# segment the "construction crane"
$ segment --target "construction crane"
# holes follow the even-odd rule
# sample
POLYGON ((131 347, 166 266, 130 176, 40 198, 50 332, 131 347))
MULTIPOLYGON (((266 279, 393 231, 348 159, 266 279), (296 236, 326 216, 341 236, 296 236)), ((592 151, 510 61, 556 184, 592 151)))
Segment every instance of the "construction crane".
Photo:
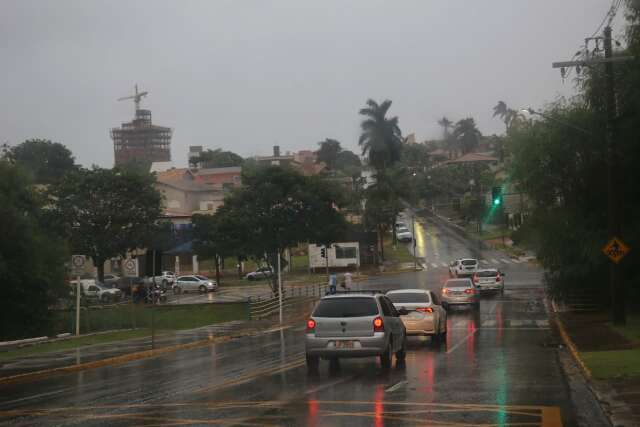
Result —
POLYGON ((139 94, 137 84, 134 86, 135 90, 135 94, 130 96, 118 98, 117 100, 120 101, 131 99, 133 99, 135 104, 135 107, 136 111, 140 109, 140 104, 141 98, 147 95, 149 91, 140 92, 139 94))

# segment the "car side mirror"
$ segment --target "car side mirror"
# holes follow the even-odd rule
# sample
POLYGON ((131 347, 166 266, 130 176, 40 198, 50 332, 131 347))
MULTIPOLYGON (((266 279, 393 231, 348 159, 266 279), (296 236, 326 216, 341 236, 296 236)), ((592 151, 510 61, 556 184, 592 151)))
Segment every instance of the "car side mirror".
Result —
POLYGON ((410 312, 406 309, 404 308, 400 308, 402 309, 397 310, 399 315, 404 316, 404 315, 408 315, 409 313, 410 312))

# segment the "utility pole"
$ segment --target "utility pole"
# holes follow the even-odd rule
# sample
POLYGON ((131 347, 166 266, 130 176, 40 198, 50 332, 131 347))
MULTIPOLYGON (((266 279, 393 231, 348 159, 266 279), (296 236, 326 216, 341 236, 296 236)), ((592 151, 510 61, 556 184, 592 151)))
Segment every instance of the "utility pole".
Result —
MULTIPOLYGON (((610 237, 622 238, 621 231, 622 198, 620 196, 620 183, 618 178, 619 158, 616 127, 617 112, 615 94, 613 62, 605 62, 605 71, 606 96, 605 100, 607 118, 607 160, 608 178, 607 182, 609 195, 608 202, 608 225, 610 237)), ((619 263, 610 262, 610 276, 613 323, 619 325, 624 325, 626 321, 625 298, 625 285, 619 263)), ((612 58, 612 32, 611 27, 607 25, 604 30, 604 43, 605 59, 612 58)))
MULTIPOLYGON (((619 56, 613 57, 612 46, 612 30, 608 24, 603 31, 604 57, 573 61, 556 62, 552 64, 553 68, 561 68, 564 76, 564 67, 581 66, 588 66, 596 64, 605 64, 605 91, 606 127, 607 169, 608 213, 608 228, 609 238, 616 238, 621 239, 622 229, 622 210, 624 209, 623 200, 620 193, 619 168, 620 167, 616 125, 617 115, 613 62, 622 62, 633 60, 634 56, 619 56)), ((613 324, 622 325, 626 324, 625 291, 625 285, 621 269, 617 262, 610 262, 610 278, 609 283, 613 324)))

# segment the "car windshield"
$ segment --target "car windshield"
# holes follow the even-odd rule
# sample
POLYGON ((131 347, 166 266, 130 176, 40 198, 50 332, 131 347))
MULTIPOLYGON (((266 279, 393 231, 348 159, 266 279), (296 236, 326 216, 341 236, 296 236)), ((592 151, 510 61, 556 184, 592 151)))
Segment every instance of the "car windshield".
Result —
POLYGON ((480 277, 494 277, 498 275, 498 272, 495 270, 483 270, 485 271, 480 271, 475 274, 480 277))
POLYGON ((404 227, 399 227, 401 228, 398 228, 397 232, 400 233, 409 232, 408 228, 404 227))
POLYGON ((431 303, 428 293, 418 293, 414 292, 412 293, 392 293, 386 295, 393 303, 431 303))
POLYGON ((466 266, 476 265, 477 263, 477 261, 475 260, 462 260, 462 262, 461 263, 466 266))
POLYGON ((348 298, 329 298, 321 300, 313 314, 314 317, 338 318, 343 317, 356 317, 373 316, 378 314, 378 307, 374 299, 369 297, 350 297, 348 298))
POLYGON ((200 280, 210 280, 207 277, 199 275, 194 276, 200 280))

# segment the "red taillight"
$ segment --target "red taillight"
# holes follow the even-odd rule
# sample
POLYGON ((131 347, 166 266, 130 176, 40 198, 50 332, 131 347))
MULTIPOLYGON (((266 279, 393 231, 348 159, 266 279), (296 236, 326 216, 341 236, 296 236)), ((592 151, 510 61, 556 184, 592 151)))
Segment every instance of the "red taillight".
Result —
POLYGON ((432 313, 433 311, 434 310, 430 307, 419 307, 421 308, 416 308, 416 311, 426 313, 432 313))
POLYGON ((445 295, 448 293, 448 289, 447 288, 443 288, 442 290, 442 294, 445 295))
POLYGON ((307 332, 315 332, 316 323, 315 320, 311 319, 310 318, 307 322, 307 332))
POLYGON ((465 292, 467 294, 474 294, 475 292, 475 290, 470 288, 469 289, 465 289, 464 293, 465 292))
POLYGON ((500 282, 501 278, 502 277, 498 274, 496 278, 496 282, 500 282))
POLYGON ((377 317, 373 320, 374 332, 384 332, 384 327, 383 320, 381 317, 377 317))

